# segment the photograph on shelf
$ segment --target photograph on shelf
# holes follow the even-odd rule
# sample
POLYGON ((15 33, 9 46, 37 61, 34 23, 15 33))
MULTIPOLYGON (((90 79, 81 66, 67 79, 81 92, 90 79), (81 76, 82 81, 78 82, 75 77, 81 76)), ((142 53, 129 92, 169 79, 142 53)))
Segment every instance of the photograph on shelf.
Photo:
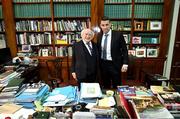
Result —
POLYGON ((136 50, 128 50, 128 55, 135 56, 136 56, 135 51, 136 50))
POLYGON ((158 57, 158 49, 154 48, 147 48, 147 57, 158 57))
POLYGON ((146 49, 144 48, 136 48, 136 54, 135 52, 136 56, 137 57, 146 57, 146 49))
POLYGON ((133 44, 141 44, 141 37, 137 36, 133 36, 132 41, 133 44))
POLYGON ((157 44, 158 42, 158 38, 151 38, 151 43, 153 44, 157 44))
POLYGON ((42 49, 42 56, 48 56, 48 49, 42 49))
POLYGON ((162 26, 161 25, 161 21, 150 21, 150 30, 161 30, 162 26))
POLYGON ((135 21, 134 24, 134 30, 137 31, 143 31, 143 22, 135 21))
POLYGON ((22 45, 22 52, 30 52, 31 50, 31 45, 22 45))

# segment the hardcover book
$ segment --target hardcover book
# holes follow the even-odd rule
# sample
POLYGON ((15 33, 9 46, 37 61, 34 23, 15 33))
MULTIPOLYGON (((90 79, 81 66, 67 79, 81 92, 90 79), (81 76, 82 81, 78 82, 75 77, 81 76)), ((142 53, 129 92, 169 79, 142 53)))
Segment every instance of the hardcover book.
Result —
POLYGON ((165 118, 172 119, 174 118, 168 110, 159 102, 158 98, 153 96, 151 97, 144 97, 140 96, 142 97, 134 97, 131 102, 134 109, 137 117, 138 119, 143 118, 150 118, 148 119, 153 118, 151 119, 156 118, 165 118))
POLYGON ((118 92, 122 92, 123 94, 126 98, 130 98, 130 96, 135 96, 136 95, 135 90, 135 88, 134 87, 130 87, 127 85, 123 85, 125 86, 117 86, 117 88, 118 92))

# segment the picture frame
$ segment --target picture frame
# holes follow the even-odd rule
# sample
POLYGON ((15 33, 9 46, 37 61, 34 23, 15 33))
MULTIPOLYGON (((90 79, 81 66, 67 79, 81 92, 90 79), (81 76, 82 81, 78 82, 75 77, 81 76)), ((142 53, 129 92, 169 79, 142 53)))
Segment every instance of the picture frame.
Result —
POLYGON ((141 37, 137 36, 133 36, 132 41, 133 44, 141 44, 141 37))
POLYGON ((42 49, 41 53, 42 51, 42 56, 48 56, 49 54, 48 53, 48 49, 42 49))
POLYGON ((158 57, 158 49, 154 48, 147 48, 147 57, 158 57))
POLYGON ((146 57, 146 49, 144 48, 136 48, 136 57, 146 57))
POLYGON ((162 28, 162 22, 160 21, 150 21, 150 30, 161 30, 162 28))
POLYGON ((22 50, 21 48, 22 52, 30 52, 31 50, 31 45, 22 45, 22 50))
POLYGON ((134 50, 128 50, 128 55, 135 56, 136 56, 136 51, 134 50))
POLYGON ((135 21, 134 24, 134 30, 137 31, 143 31, 143 22, 135 21))

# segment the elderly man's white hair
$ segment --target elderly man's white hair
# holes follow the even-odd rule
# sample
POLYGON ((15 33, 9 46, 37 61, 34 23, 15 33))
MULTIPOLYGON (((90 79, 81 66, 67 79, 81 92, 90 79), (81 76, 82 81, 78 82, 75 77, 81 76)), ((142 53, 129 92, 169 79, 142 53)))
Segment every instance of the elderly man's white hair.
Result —
POLYGON ((93 35, 91 36, 94 37, 94 33, 91 29, 87 28, 85 30, 84 28, 81 32, 81 36, 82 38, 83 34, 87 33, 87 32, 93 35))

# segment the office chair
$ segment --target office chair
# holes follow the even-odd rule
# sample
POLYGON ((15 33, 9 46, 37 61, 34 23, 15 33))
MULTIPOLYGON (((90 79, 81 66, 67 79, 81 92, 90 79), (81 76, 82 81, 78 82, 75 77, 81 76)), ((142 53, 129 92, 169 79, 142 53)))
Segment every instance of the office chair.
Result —
POLYGON ((50 59, 46 61, 46 65, 48 70, 48 82, 50 86, 52 89, 61 86, 59 85, 63 82, 62 75, 62 58, 56 57, 58 58, 52 59, 50 59))

